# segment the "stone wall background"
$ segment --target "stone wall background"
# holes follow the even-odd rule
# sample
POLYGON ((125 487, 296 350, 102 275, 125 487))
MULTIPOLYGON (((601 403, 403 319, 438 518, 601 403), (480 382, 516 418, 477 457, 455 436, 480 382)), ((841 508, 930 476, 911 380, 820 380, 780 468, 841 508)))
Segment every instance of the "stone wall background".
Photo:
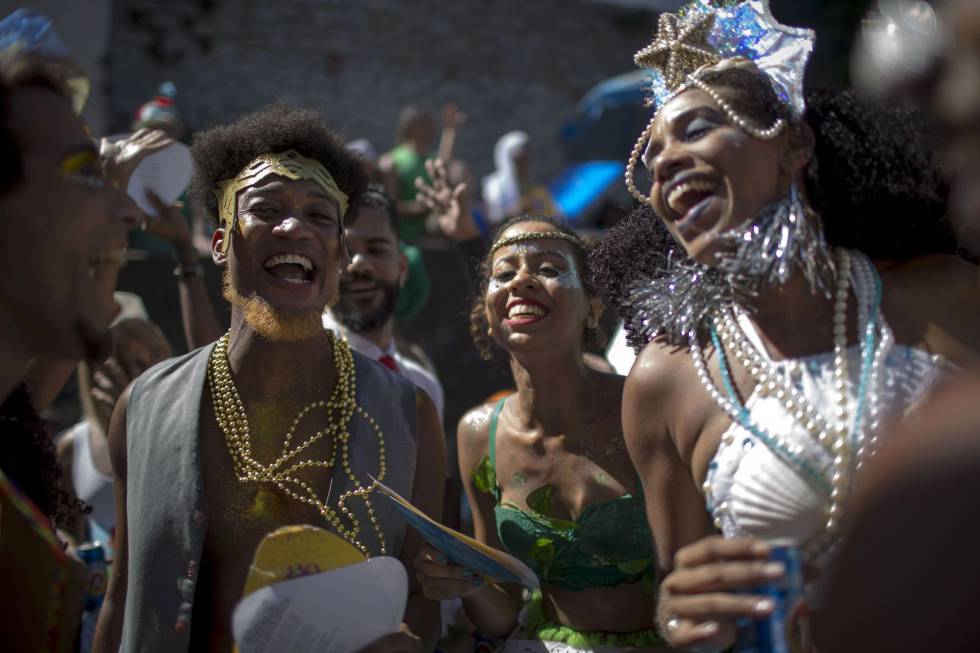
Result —
POLYGON ((158 83, 168 78, 178 84, 178 105, 192 129, 208 128, 283 97, 292 104, 321 108, 331 124, 348 138, 366 137, 381 151, 391 147, 397 113, 406 104, 420 104, 436 110, 446 101, 458 104, 469 117, 457 140, 457 155, 469 162, 477 176, 491 171, 493 145, 499 135, 513 128, 525 129, 534 138, 535 166, 544 179, 558 173, 562 164, 556 133, 580 97, 602 79, 632 69, 632 54, 645 43, 654 23, 650 12, 624 10, 583 0, 289 0, 115 0, 112 11, 111 47, 107 63, 108 122, 113 130, 126 129, 136 106, 150 98, 158 83))
MULTIPOLYGON (((582 95, 597 83, 612 75, 633 70, 632 54, 646 43, 656 23, 656 13, 588 0, 111 0, 109 46, 105 60, 106 124, 111 132, 127 130, 135 108, 149 99, 160 82, 168 79, 177 83, 179 106, 192 129, 204 129, 279 99, 321 109, 334 127, 348 138, 367 137, 381 152, 391 146, 397 113, 404 104, 420 104, 436 110, 445 102, 456 102, 470 118, 457 137, 457 152, 479 177, 492 169, 492 147, 499 135, 516 127, 527 131, 533 139, 535 169, 543 180, 556 175, 564 164, 556 134, 582 95)), ((819 31, 818 50, 808 75, 814 84, 843 84, 847 74, 847 53, 851 37, 870 0, 772 0, 774 14, 788 24, 812 26, 819 31)), ((67 2, 81 18, 85 2, 67 2)))

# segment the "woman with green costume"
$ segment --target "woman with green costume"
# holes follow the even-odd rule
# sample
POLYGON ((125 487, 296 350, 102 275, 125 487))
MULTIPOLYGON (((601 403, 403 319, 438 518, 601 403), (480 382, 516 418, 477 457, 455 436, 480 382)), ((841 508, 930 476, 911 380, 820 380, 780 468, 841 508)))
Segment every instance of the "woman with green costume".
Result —
POLYGON ((503 223, 482 268, 481 281, 471 316, 471 333, 487 358, 491 341, 508 354, 517 392, 494 403, 477 406, 464 415, 457 430, 460 471, 473 515, 476 539, 520 558, 538 574, 542 588, 523 602, 521 587, 500 584, 452 563, 441 552, 426 546, 414 561, 425 595, 438 600, 461 598, 467 614, 482 635, 507 640, 502 651, 546 650, 543 641, 562 642, 575 648, 618 647, 650 652, 661 650, 653 619, 653 542, 646 521, 641 489, 623 441, 620 410, 624 377, 595 371, 583 364, 583 346, 597 326, 601 308, 587 281, 585 244, 572 230, 549 218, 523 215, 503 223))

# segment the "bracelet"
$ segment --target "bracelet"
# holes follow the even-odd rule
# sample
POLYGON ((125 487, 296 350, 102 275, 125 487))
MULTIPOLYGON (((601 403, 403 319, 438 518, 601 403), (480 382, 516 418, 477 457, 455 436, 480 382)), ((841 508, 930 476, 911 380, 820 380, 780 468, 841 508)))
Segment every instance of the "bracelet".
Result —
POLYGON ((189 265, 185 265, 181 263, 177 264, 173 271, 173 275, 183 282, 194 277, 201 278, 205 278, 205 270, 203 266, 200 262, 196 262, 189 265))

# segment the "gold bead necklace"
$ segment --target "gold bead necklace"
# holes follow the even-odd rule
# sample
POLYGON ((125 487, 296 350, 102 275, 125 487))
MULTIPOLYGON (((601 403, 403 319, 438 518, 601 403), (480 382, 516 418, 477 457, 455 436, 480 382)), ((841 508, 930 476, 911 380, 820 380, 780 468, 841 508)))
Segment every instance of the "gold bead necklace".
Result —
POLYGON ((209 360, 207 376, 216 421, 225 438, 235 474, 239 481, 274 485, 291 498, 315 507, 334 530, 363 553, 369 555, 367 548, 359 539, 360 522, 346 505, 346 500, 352 496, 361 497, 379 542, 381 555, 387 554, 386 542, 369 496, 376 486, 376 481, 363 486, 355 476, 349 461, 350 420, 356 412, 372 427, 378 437, 379 457, 377 480, 383 480, 386 472, 386 460, 383 434, 378 424, 356 401, 356 379, 352 354, 348 343, 328 331, 338 377, 330 399, 311 402, 299 412, 285 435, 280 456, 270 464, 263 464, 254 458, 247 414, 231 374, 228 352, 230 332, 225 334, 215 346, 209 360), (332 472, 336 462, 338 445, 341 451, 341 466, 353 485, 353 489, 341 494, 337 500, 337 510, 347 518, 351 527, 345 526, 336 511, 328 505, 329 489, 326 499, 322 499, 308 483, 296 477, 294 473, 303 469, 321 468, 332 472), (302 420, 312 411, 323 408, 328 414, 328 425, 291 449, 293 437, 302 420), (295 457, 316 442, 327 437, 332 438, 333 446, 328 460, 308 460, 294 461, 295 457))

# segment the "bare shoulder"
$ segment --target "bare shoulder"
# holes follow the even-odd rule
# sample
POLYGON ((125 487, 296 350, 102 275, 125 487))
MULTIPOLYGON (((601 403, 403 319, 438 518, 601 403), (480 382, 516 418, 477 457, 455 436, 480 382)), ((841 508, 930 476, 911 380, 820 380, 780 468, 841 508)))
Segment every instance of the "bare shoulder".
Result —
POLYGON ((457 443, 460 459, 460 467, 474 469, 484 454, 488 452, 490 426, 495 408, 497 402, 489 402, 475 406, 467 411, 460 419, 457 430, 457 443))
POLYGON ((496 402, 487 402, 476 406, 464 413, 459 422, 457 433, 462 445, 463 441, 486 445, 489 438, 489 429, 492 416, 496 406, 496 402))
POLYGON ((711 400, 703 391, 687 349, 655 340, 646 345, 634 364, 624 385, 622 414, 625 439, 635 463, 655 456, 666 450, 674 450, 687 460, 691 457, 706 416, 713 412, 713 406, 705 404, 711 400))
POLYGON ((975 327, 980 319, 980 279, 975 265, 954 256, 935 255, 917 258, 891 267, 882 267, 881 274, 883 281, 883 309, 899 343, 920 347, 940 355, 961 366, 974 366, 980 359, 980 334, 975 327))
POLYGON ((665 399, 678 388, 678 381, 691 373, 691 366, 687 356, 687 350, 654 339, 645 346, 638 356, 625 382, 624 389, 624 407, 628 407, 630 403, 655 401, 665 399))
POLYGON ((950 255, 930 255, 916 258, 893 266, 881 266, 880 271, 883 280, 886 301, 891 298, 908 300, 910 298, 927 294, 935 301, 935 295, 939 290, 943 294, 963 292, 976 293, 978 284, 978 267, 958 257, 950 255))

